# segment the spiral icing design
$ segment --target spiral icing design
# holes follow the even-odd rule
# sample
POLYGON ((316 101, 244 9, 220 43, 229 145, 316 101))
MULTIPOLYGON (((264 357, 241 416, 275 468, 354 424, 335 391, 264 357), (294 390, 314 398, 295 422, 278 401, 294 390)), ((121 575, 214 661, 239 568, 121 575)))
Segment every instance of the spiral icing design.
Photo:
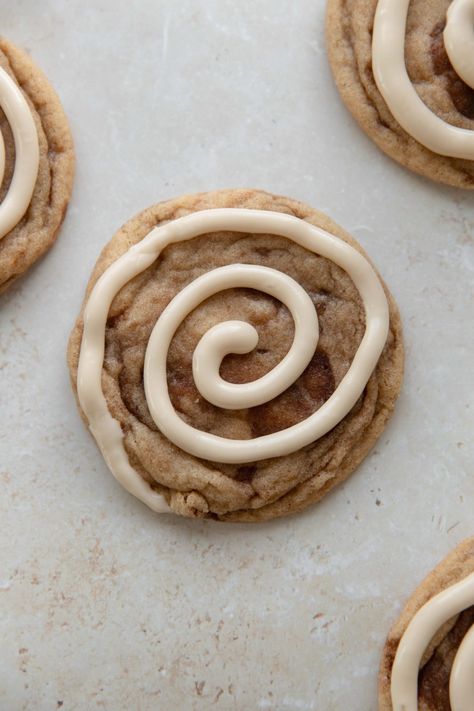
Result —
POLYGON ((278 432, 248 440, 234 440, 198 430, 183 420, 174 409, 168 391, 166 368, 168 351, 173 338, 180 325, 193 310, 213 295, 230 288, 252 288, 273 296, 285 305, 293 318, 295 329, 293 342, 287 354, 274 369, 253 382, 240 384, 225 382, 219 373, 223 358, 230 353, 249 354, 258 344, 258 332, 249 324, 235 319, 217 324, 202 336, 193 354, 193 375, 197 389, 206 400, 221 408, 234 410, 256 406, 272 400, 289 387, 303 372, 311 360, 318 344, 319 332, 317 313, 309 296, 295 280, 280 271, 258 265, 232 264, 214 269, 195 279, 173 298, 158 318, 147 344, 143 376, 147 404, 151 415, 160 432, 182 450, 197 457, 221 463, 246 463, 289 454, 310 444, 328 432, 346 416, 361 395, 377 363, 386 342, 389 320, 387 300, 381 282, 370 264, 359 252, 342 240, 304 221, 286 214, 254 210, 225 208, 196 212, 156 228, 109 267, 98 280, 90 295, 84 314, 84 326, 77 379, 79 400, 94 435, 112 472, 125 487, 156 510, 163 510, 163 501, 132 468, 125 452, 119 423, 110 416, 101 385, 106 321, 112 299, 127 282, 152 264, 167 245, 195 238, 200 235, 221 231, 231 231, 258 234, 280 235, 329 260, 346 271, 359 291, 365 309, 366 329, 352 363, 336 390, 322 406, 305 420, 278 432))
MULTIPOLYGON (((372 64, 375 81, 393 116, 406 131, 421 144, 437 154, 458 158, 474 160, 474 131, 454 126, 437 116, 426 106, 417 93, 409 77, 405 64, 405 38, 407 18, 410 0, 378 0, 374 22, 372 46, 372 64)), ((443 37, 447 54, 457 74, 467 85, 474 89, 474 0, 453 0, 447 11, 446 24, 443 37)))
MULTIPOLYGON (((391 681, 391 692, 393 711, 418 711, 418 674, 423 655, 437 631, 448 621, 469 607, 474 606, 474 573, 429 600, 412 619, 400 641, 392 668, 391 681)), ((462 640, 454 659, 451 671, 449 686, 449 697, 452 711, 471 711, 474 707, 474 624, 462 640)))
MULTIPOLYGON (((29 106, 19 87, 6 71, 0 68, 0 105, 9 123, 13 136, 15 148, 15 163, 13 175, 7 192, 0 206, 0 240, 9 233, 19 222, 26 212, 31 200, 37 179, 39 163, 39 147, 36 126, 29 106)), ((0 132, 0 185, 3 181, 5 170, 5 145, 3 137, 0 132)))
POLYGON ((446 26, 444 32, 444 41, 446 50, 451 63, 459 76, 467 85, 474 89, 474 0, 454 0, 448 9, 446 26))

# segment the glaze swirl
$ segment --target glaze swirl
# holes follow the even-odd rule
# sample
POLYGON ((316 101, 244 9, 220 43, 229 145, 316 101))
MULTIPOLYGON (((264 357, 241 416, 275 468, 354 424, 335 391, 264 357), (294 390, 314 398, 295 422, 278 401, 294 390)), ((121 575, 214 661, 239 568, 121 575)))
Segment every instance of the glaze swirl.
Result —
POLYGON ((345 417, 360 397, 378 361, 387 339, 389 320, 387 300, 381 282, 369 262, 355 249, 342 240, 302 220, 283 213, 246 209, 222 208, 199 211, 155 228, 108 268, 95 284, 85 308, 83 333, 79 359, 77 382, 79 400, 92 432, 112 472, 125 487, 156 510, 163 510, 163 501, 133 469, 124 450, 120 425, 110 416, 101 386, 106 320, 113 298, 128 281, 151 265, 167 245, 192 239, 200 235, 222 231, 238 232, 280 235, 329 260, 346 271, 359 291, 365 310, 365 332, 352 363, 336 390, 320 408, 305 420, 278 432, 248 440, 229 439, 195 429, 175 412, 169 396, 166 371, 168 349, 180 324, 202 302, 223 290, 244 287, 260 290, 280 300, 292 315, 295 326, 294 342, 283 360, 271 371, 254 382, 242 384, 228 383, 219 376, 221 361, 228 353, 249 353, 258 343, 258 334, 250 324, 233 320, 218 324, 203 335, 193 354, 193 374, 196 385, 203 397, 221 408, 238 409, 252 407, 273 399, 291 385, 307 367, 317 347, 319 333, 317 314, 309 295, 291 277, 276 270, 256 265, 232 264, 209 271, 187 286, 173 298, 158 318, 147 344, 143 377, 148 408, 157 427, 170 441, 189 454, 220 463, 248 463, 292 453, 322 437, 345 417))
MULTIPOLYGON (((393 711, 418 711, 418 674, 423 655, 434 635, 449 620, 474 604, 474 573, 473 573, 430 599, 411 620, 399 644, 392 669, 391 680, 391 694, 393 711)), ((474 667, 474 626, 472 626, 465 636, 457 652, 452 665, 449 687, 449 695, 452 711, 471 711, 474 706, 474 677, 472 671, 474 667)))
MULTIPOLYGON (((39 165, 39 146, 36 126, 29 106, 19 87, 4 69, 0 68, 0 105, 9 123, 13 135, 15 147, 15 165, 13 175, 7 192, 0 206, 0 239, 6 236, 20 221, 25 214, 30 203, 36 183, 39 165)), ((5 146, 3 137, 0 132, 0 185, 3 181, 5 170, 5 146)))
MULTIPOLYGON (((417 141, 435 153, 455 158, 474 160, 474 132, 468 129, 457 127, 446 122, 432 112, 420 98, 409 77, 405 63, 405 37, 408 11, 411 0, 378 0, 374 21, 372 45, 372 64, 374 77, 378 88, 395 119, 417 141)), ((447 10, 446 25, 443 36, 447 54, 456 72, 465 83, 474 89, 474 0, 454 0, 447 10)))

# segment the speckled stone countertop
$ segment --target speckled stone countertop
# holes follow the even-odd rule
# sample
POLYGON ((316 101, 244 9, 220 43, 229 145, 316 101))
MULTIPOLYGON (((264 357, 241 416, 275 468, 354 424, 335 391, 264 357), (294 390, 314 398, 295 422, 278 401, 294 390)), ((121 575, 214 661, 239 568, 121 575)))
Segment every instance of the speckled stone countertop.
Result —
POLYGON ((324 49, 324 0, 97 0, 91 4, 75 0, 0 0, 3 34, 29 50, 61 95, 75 135, 78 165, 74 197, 57 246, 0 301, 0 708, 4 711, 142 710, 293 711, 376 711, 376 681, 380 650, 389 626, 421 577, 463 537, 474 533, 473 404, 474 195, 438 186, 407 172, 384 156, 360 131, 342 105, 332 83, 324 49), (395 417, 371 455, 348 483, 303 515, 259 526, 227 525, 156 516, 115 483, 78 416, 68 380, 64 349, 92 266, 102 246, 122 223, 146 205, 181 193, 235 186, 259 187, 298 198, 325 211, 357 237, 375 261, 399 302, 405 326, 408 364, 404 389, 395 417))

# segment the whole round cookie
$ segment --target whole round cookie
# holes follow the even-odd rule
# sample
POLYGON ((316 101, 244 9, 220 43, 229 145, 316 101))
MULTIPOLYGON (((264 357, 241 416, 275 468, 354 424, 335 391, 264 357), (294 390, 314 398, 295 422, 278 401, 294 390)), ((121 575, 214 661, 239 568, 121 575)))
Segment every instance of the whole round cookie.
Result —
POLYGON ((81 412, 115 477, 132 493, 156 510, 229 521, 261 521, 295 512, 320 499, 360 464, 383 430, 393 410, 402 382, 403 350, 400 318, 394 301, 356 241, 323 214, 297 201, 255 190, 226 190, 182 197, 152 206, 124 225, 103 250, 88 285, 85 301, 69 342, 68 361, 81 412))
POLYGON ((472 671, 474 663, 474 538, 469 538, 457 546, 426 578, 408 601, 400 617, 391 630, 383 650, 379 681, 379 711, 462 711, 474 708, 474 687, 472 681, 472 671))
POLYGON ((437 181, 466 189, 474 189, 474 73, 472 59, 474 48, 472 0, 384 0, 328 0, 326 34, 328 53, 335 81, 343 100, 366 134, 388 155, 411 170, 437 181))
POLYGON ((2 37, 0 43, 0 293, 6 289, 46 251, 54 241, 64 217, 72 189, 74 166, 74 152, 71 134, 60 101, 44 75, 24 52, 2 37))

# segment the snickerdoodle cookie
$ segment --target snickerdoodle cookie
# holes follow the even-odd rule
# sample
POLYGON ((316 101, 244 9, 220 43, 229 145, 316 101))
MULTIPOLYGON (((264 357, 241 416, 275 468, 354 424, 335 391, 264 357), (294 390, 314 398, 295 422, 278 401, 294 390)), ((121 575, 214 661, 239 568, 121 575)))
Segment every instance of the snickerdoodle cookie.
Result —
POLYGON ((390 632, 383 653, 379 681, 379 711, 454 711, 474 708, 474 697, 472 681, 472 670, 474 659, 474 539, 470 538, 458 545, 426 578, 408 601, 399 619, 390 632))
POLYGON ((453 186, 474 189, 474 72, 472 58, 474 39, 470 0, 384 0, 328 0, 326 37, 330 62, 336 83, 343 100, 362 128, 375 143, 390 156, 411 170, 433 179, 453 186))
POLYGON ((72 189, 74 166, 74 148, 67 121, 59 99, 46 78, 25 52, 4 39, 0 39, 0 266, 0 293, 6 289, 42 255, 53 243, 63 220, 72 189))
POLYGON ((89 283, 83 307, 70 338, 68 356, 72 382, 82 414, 114 475, 126 488, 157 511, 170 510, 186 516, 215 518, 226 521, 261 521, 295 512, 320 499, 359 465, 382 432, 394 408, 402 382, 403 350, 400 316, 392 298, 357 242, 325 215, 297 201, 254 190, 227 190, 181 197, 152 206, 125 224, 102 251, 89 283))

